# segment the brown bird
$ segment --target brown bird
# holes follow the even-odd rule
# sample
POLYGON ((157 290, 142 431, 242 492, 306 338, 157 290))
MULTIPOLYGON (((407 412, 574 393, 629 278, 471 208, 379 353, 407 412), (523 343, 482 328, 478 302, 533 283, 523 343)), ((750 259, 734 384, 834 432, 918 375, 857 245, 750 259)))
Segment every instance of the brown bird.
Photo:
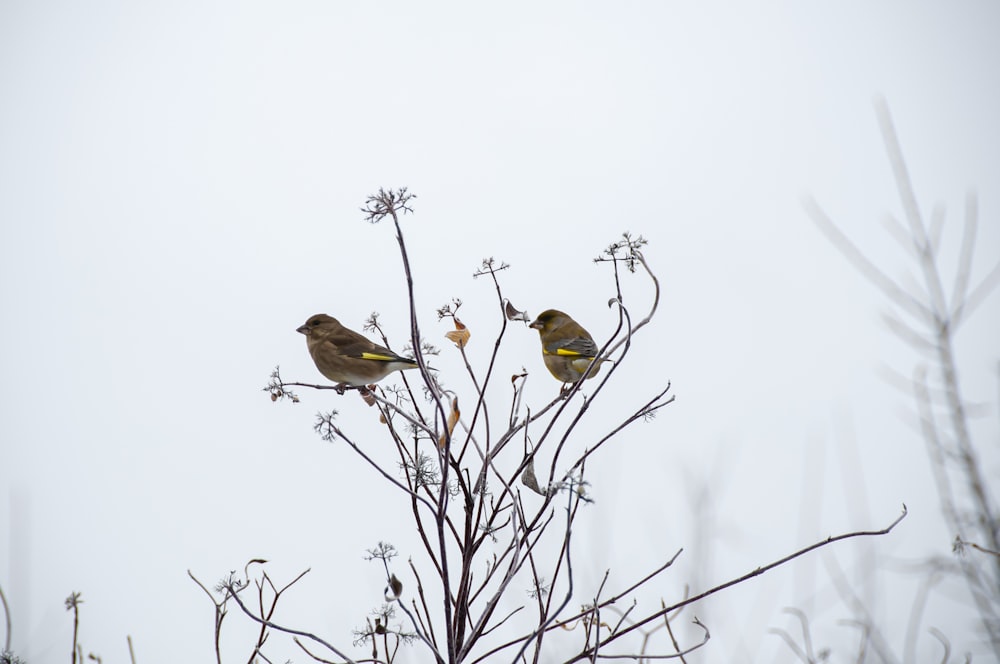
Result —
MULTIPOLYGON (((544 363, 553 376, 564 383, 575 383, 581 379, 599 352, 599 348, 589 333, 567 314, 557 310, 551 309, 542 312, 529 326, 539 331, 544 363)), ((599 360, 587 376, 592 379, 598 371, 601 363, 607 360, 599 360)))
POLYGON ((394 371, 418 368, 416 360, 403 357, 371 341, 362 335, 345 327, 336 319, 325 314, 316 314, 295 330, 306 336, 308 350, 318 370, 328 379, 336 382, 341 392, 347 387, 363 387, 381 380, 394 371))

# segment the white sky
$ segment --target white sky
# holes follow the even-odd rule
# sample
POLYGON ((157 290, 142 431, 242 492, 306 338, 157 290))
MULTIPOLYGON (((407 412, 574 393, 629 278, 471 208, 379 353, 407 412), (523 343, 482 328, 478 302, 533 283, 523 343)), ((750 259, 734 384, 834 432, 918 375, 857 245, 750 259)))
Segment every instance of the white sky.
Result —
MULTIPOLYGON (((381 538, 406 545, 410 511, 342 446, 324 444, 311 430, 315 411, 337 407, 344 427, 380 445, 378 424, 356 398, 303 391, 301 405, 273 404, 260 389, 277 363, 286 379, 320 380, 294 327, 321 310, 357 329, 377 309, 396 347, 404 345, 407 319, 400 265, 390 227, 365 225, 358 208, 379 186, 407 186, 420 197, 406 222, 423 331, 445 351, 434 363, 457 389, 465 385, 433 312, 459 296, 477 360, 485 360, 497 325, 493 287, 470 276, 485 255, 508 261, 504 293, 532 315, 550 307, 564 308, 600 338, 613 328, 609 271, 589 261, 627 229, 651 240, 646 254, 664 285, 661 311, 622 370, 615 403, 633 403, 670 379, 678 399, 653 422, 632 429, 591 468, 595 504, 578 530, 580 583, 593 584, 609 566, 625 580, 684 546, 680 564, 644 599, 653 603, 725 581, 829 534, 887 525, 906 502, 912 513, 890 537, 839 546, 826 556, 849 569, 873 553, 898 562, 949 552, 921 441, 907 421, 911 400, 879 377, 885 366, 909 374, 915 360, 881 325, 884 303, 819 234, 800 203, 811 194, 889 274, 902 278, 910 264, 880 224, 886 214, 902 215, 871 101, 883 94, 891 108, 921 206, 947 205, 946 252, 956 250, 965 193, 979 191, 981 222, 974 281, 1000 256, 999 10, 994 2, 839 2, 820 8, 789 2, 750 8, 710 2, 516 3, 490 9, 468 3, 7 2, 0 3, 0 405, 0 583, 13 607, 14 651, 34 664, 66 661, 73 627, 62 601, 72 591, 83 592, 81 642, 108 662, 127 661, 126 634, 132 635, 140 662, 212 662, 212 607, 185 570, 211 584, 252 557, 270 558, 277 579, 314 569, 282 603, 287 619, 345 646, 381 593, 381 572, 360 557, 381 538), (707 483, 716 523, 707 523, 694 491, 707 483)), ((813 555, 696 609, 714 638, 692 661, 792 660, 770 627, 791 627, 785 605, 809 610, 819 642, 848 657, 858 633, 836 622, 851 615, 832 590, 823 555, 813 555)), ((975 425, 989 478, 997 479, 998 298, 994 297, 958 336, 966 397, 985 404, 975 425)), ((919 579, 883 569, 865 592, 898 653, 919 579)), ((556 385, 544 374, 535 331, 514 329, 500 363, 503 373, 529 368, 532 403, 546 403, 556 385)), ((958 585, 934 595, 925 620, 951 636, 958 652, 972 648, 974 622, 958 585)), ((227 619, 231 661, 245 660, 251 643, 236 614, 227 619)), ((649 288, 630 276, 625 295, 641 310, 649 288)), ((272 655, 305 661, 294 647, 276 646, 272 655)), ((939 651, 925 631, 919 649, 927 659, 939 651)))

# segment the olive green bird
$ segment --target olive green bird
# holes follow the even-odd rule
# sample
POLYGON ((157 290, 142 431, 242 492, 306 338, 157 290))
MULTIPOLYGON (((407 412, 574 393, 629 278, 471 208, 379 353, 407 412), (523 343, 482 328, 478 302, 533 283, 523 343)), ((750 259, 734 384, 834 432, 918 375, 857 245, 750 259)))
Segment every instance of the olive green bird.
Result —
POLYGON ((336 382, 340 392, 349 387, 362 387, 378 382, 395 371, 418 368, 416 360, 403 357, 371 341, 364 336, 343 326, 337 319, 325 314, 316 314, 295 330, 306 336, 308 350, 318 370, 328 379, 336 382))
MULTIPOLYGON (((550 309, 541 313, 529 326, 539 331, 544 364, 553 376, 564 383, 576 383, 583 377, 591 363, 599 353, 599 348, 589 333, 570 316, 558 310, 550 309)), ((607 360, 599 360, 587 376, 592 379, 599 370, 600 364, 607 360)))

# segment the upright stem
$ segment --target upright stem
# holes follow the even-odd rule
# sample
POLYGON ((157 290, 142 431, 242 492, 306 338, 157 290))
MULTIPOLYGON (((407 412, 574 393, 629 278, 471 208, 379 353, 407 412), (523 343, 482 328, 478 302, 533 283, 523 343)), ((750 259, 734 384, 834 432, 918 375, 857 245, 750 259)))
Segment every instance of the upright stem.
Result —
POLYGON ((78 604, 73 604, 74 616, 73 639, 73 648, 71 660, 73 664, 77 664, 78 636, 78 621, 79 623, 78 604))

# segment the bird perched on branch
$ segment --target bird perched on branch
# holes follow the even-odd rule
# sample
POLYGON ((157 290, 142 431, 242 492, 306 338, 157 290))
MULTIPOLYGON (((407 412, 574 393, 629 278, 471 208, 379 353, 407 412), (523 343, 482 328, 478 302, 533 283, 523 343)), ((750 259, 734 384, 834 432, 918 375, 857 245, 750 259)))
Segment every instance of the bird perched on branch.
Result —
POLYGON ((327 378, 337 383, 338 391, 342 392, 346 387, 363 387, 381 380, 394 371, 418 368, 416 360, 403 357, 371 341, 362 335, 343 326, 337 319, 325 314, 316 314, 295 330, 306 336, 308 349, 317 369, 327 378))
MULTIPOLYGON (((553 376, 564 383, 576 383, 583 377, 591 363, 598 354, 599 348, 589 333, 570 316, 558 310, 550 309, 541 313, 529 326, 539 331, 544 363, 553 376)), ((602 362, 607 361, 602 359, 597 361, 586 378, 594 378, 602 362)))

